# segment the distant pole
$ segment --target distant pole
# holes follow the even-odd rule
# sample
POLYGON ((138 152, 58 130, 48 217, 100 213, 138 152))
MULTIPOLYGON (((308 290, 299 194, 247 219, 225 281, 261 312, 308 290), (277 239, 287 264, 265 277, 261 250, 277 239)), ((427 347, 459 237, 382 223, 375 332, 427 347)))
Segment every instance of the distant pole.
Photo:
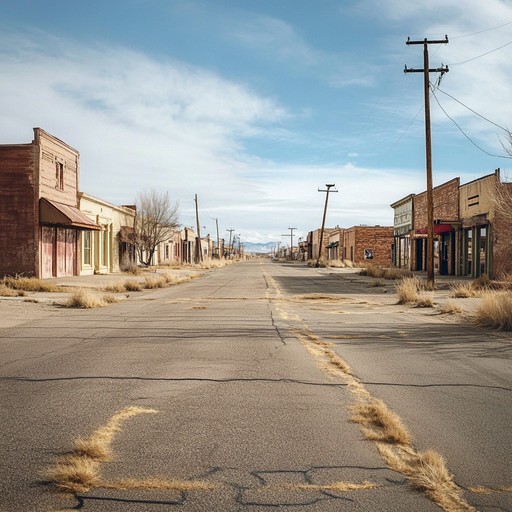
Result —
POLYGON ((427 192, 427 287, 433 290, 435 286, 434 267, 434 224, 433 191, 432 168, 431 126, 430 115, 430 89, 429 72, 443 73, 450 71, 446 65, 439 68, 429 69, 429 63, 428 44, 448 44, 448 36, 443 40, 434 40, 412 41, 408 38, 407 45, 414 45, 423 44, 424 48, 424 65, 423 69, 414 69, 405 67, 404 73, 423 73, 424 77, 425 126, 426 150, 426 170, 427 192))
POLYGON ((202 262, 202 249, 201 242, 200 227, 198 211, 198 203, 197 194, 195 194, 195 202, 196 218, 197 232, 196 253, 196 263, 198 263, 202 262))
POLYGON ((219 259, 222 259, 222 255, 220 249, 220 240, 219 231, 218 218, 215 218, 216 223, 217 239, 217 245, 218 255, 219 259))
POLYGON ((290 238, 290 260, 294 259, 293 258, 293 231, 298 229, 295 227, 289 227, 288 229, 290 230, 290 234, 285 234, 281 236, 289 236, 290 238))
POLYGON ((229 252, 228 256, 230 257, 231 255, 232 249, 231 245, 232 243, 232 233, 236 230, 233 228, 229 228, 231 229, 226 229, 226 231, 229 231, 230 235, 228 247, 228 252, 229 252))
POLYGON ((322 255, 323 243, 325 224, 327 210, 329 194, 331 192, 339 192, 336 190, 331 190, 336 184, 326 184, 326 190, 317 189, 320 192, 326 192, 326 196, 323 214, 319 245, 319 252, 316 264, 316 268, 320 266, 320 262, 322 255))

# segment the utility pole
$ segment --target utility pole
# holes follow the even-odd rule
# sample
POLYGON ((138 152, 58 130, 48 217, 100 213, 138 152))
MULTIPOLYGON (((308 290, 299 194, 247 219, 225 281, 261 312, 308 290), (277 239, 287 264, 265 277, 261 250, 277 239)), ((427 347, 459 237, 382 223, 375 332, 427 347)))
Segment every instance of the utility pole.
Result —
POLYGON ((409 45, 416 45, 423 44, 424 48, 424 65, 423 69, 415 69, 405 66, 404 73, 424 73, 425 126, 426 148, 426 168, 427 190, 427 287, 433 290, 435 286, 434 269, 434 222, 433 199, 432 164, 431 132, 430 113, 430 88, 429 73, 433 72, 443 74, 449 71, 448 66, 442 66, 439 68, 429 68, 429 63, 428 44, 445 44, 449 43, 447 34, 444 40, 429 40, 426 38, 422 41, 411 41, 409 37, 405 44, 409 45))
POLYGON ((294 259, 293 258, 293 231, 297 229, 296 227, 289 227, 288 229, 290 230, 290 234, 285 234, 280 236, 289 236, 290 238, 290 260, 294 259))
POLYGON ((215 218, 216 223, 217 241, 217 247, 219 261, 222 257, 220 249, 220 240, 219 231, 218 218, 215 218))
POLYGON ((195 199, 196 221, 197 229, 196 250, 196 263, 198 263, 202 262, 202 248, 200 231, 200 227, 198 211, 198 203, 197 194, 195 194, 195 199))
POLYGON ((229 228, 231 229, 226 229, 226 231, 229 231, 230 235, 228 249, 229 253, 228 257, 230 257, 232 252, 232 246, 231 248, 232 240, 232 233, 236 230, 233 228, 229 228))
POLYGON ((335 184, 326 184, 326 190, 317 189, 320 192, 326 192, 325 206, 324 207, 322 223, 320 235, 319 248, 319 252, 316 264, 316 268, 320 266, 320 262, 322 255, 323 243, 325 224, 327 210, 329 194, 331 192, 339 192, 336 190, 331 190, 331 188, 335 187, 335 184))

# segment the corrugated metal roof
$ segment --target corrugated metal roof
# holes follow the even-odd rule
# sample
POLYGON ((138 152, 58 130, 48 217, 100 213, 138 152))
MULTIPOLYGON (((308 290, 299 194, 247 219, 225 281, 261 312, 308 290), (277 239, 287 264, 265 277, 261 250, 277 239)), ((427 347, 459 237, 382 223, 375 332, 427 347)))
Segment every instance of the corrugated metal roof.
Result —
POLYGON ((40 198, 40 223, 76 227, 81 229, 96 230, 102 229, 76 207, 49 200, 45 198, 40 198))

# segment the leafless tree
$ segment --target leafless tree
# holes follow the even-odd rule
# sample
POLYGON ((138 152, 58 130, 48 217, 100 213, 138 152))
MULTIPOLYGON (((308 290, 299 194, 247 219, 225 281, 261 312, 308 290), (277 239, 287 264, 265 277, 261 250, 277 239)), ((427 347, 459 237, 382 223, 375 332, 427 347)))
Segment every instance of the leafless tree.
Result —
MULTIPOLYGON (((512 274, 512 183, 506 179, 498 179, 495 185, 494 198, 494 224, 496 231, 499 235, 495 238, 494 245, 494 262, 495 274, 499 275, 512 274)), ((505 149, 512 157, 512 135, 509 133, 510 147, 505 149)))
POLYGON ((133 237, 133 243, 136 248, 140 262, 145 265, 150 265, 152 261, 155 251, 158 245, 171 237, 173 231, 178 225, 179 204, 171 202, 168 192, 161 192, 154 189, 147 191, 141 192, 137 195, 135 223, 133 237))

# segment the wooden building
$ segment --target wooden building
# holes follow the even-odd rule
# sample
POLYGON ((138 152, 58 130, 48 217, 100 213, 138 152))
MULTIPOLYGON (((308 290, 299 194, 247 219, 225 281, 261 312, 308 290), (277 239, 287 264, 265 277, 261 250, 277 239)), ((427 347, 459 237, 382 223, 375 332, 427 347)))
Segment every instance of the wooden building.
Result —
POLYGON ((78 209, 79 157, 78 151, 40 128, 34 128, 34 140, 29 144, 0 145, 0 275, 11 275, 18 274, 43 278, 79 274, 79 243, 81 230, 99 230, 98 226, 78 209))

